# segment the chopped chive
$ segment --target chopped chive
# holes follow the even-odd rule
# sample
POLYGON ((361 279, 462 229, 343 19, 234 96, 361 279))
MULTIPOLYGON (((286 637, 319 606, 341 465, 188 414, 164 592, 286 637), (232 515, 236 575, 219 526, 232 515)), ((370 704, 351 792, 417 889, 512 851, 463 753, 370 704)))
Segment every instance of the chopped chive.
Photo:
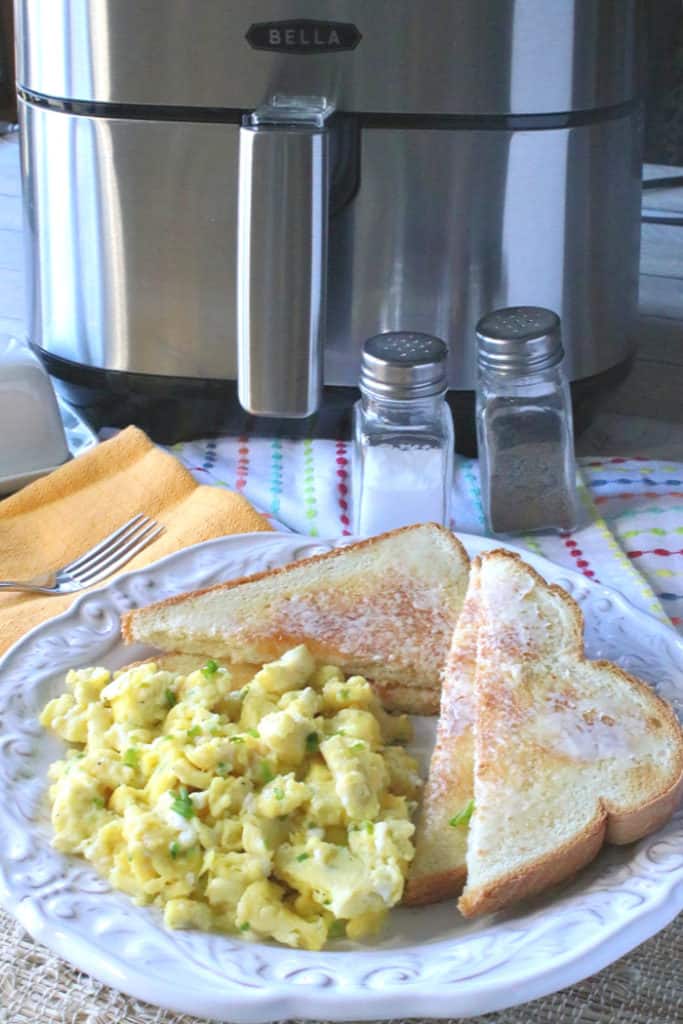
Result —
POLYGON ((256 728, 251 728, 246 730, 247 734, 255 738, 259 738, 260 734, 256 728))
POLYGON ((328 938, 339 938, 345 936, 346 932, 346 927, 344 921, 336 919, 330 923, 328 930, 328 938))
POLYGON ((327 899, 323 900, 323 904, 324 906, 328 906, 331 905, 332 901, 332 899, 330 898, 325 898, 327 899))
POLYGON ((201 670, 203 675, 208 678, 217 672, 219 667, 218 663, 211 659, 208 659, 206 663, 201 670))
POLYGON ((178 702, 177 698, 174 692, 169 687, 165 691, 165 700, 166 704, 169 708, 173 708, 178 702))
POLYGON ((365 744, 361 741, 358 742, 353 744, 351 747, 352 750, 358 750, 365 749, 365 744))
POLYGON ((105 804, 105 799, 99 796, 93 797, 93 803, 96 807, 100 808, 104 808, 105 804))
POLYGON ((80 752, 75 755, 75 759, 81 759, 85 757, 85 752, 80 752))
POLYGON ((216 768, 216 774, 223 777, 229 774, 230 769, 229 765, 223 762, 219 762, 216 768))
POLYGON ((317 732, 310 732, 306 737, 306 748, 307 752, 312 753, 317 751, 319 746, 319 737, 317 732))
POLYGON ((176 859, 182 850, 178 841, 172 841, 169 846, 169 851, 172 859, 176 859))
POLYGON ((139 753, 137 749, 132 747, 127 749, 123 757, 123 763, 127 766, 133 768, 137 767, 139 759, 139 753))
POLYGON ((345 687, 341 689, 340 694, 342 700, 349 700, 350 698, 350 693, 348 687, 345 687))
POLYGON ((244 736, 238 735, 233 736, 229 737, 229 742, 234 743, 244 743, 245 741, 244 736))
POLYGON ((363 826, 368 834, 374 834, 374 824, 370 821, 364 821, 363 826))
POLYGON ((171 806, 172 810, 188 820, 195 816, 195 810, 192 802, 185 787, 181 787, 178 794, 172 794, 173 798, 171 806))
POLYGON ((276 800, 280 801, 284 800, 284 790, 277 786, 274 790, 274 795, 276 800))
POLYGON ((245 922, 239 926, 240 931, 244 932, 250 929, 250 924, 249 922, 245 922))
POLYGON ((187 729, 187 734, 188 738, 192 738, 198 735, 203 731, 200 725, 197 724, 188 730, 187 729))
POLYGON ((305 852, 300 854, 296 857, 297 862, 302 862, 310 858, 310 854, 305 852))
POLYGON ((271 781, 275 778, 273 771, 268 761, 260 761, 259 768, 260 774, 262 779, 265 784, 271 781))
POLYGON ((470 799, 463 809, 449 820, 449 825, 453 828, 468 824, 474 810, 474 800, 470 799))

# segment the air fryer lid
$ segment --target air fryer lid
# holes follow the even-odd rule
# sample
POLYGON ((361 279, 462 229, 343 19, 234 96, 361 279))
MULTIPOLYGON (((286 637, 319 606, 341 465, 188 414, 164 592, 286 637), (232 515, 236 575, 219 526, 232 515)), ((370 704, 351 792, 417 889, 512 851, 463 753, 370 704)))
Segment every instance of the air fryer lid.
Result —
POLYGON ((323 96, 339 110, 381 115, 465 115, 552 114, 617 106, 634 98, 634 0, 391 0, 201 0, 23 0, 18 0, 18 80, 27 92, 69 101, 124 105, 118 116, 155 116, 154 107, 164 106, 169 116, 187 117, 187 108, 203 108, 206 116, 253 109, 277 94, 323 96))

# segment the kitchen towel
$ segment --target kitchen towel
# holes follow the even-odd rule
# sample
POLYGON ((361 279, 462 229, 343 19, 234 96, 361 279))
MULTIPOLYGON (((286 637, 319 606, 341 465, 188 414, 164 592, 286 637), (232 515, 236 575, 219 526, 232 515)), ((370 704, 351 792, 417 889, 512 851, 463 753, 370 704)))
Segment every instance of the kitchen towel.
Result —
MULTIPOLYGON (((512 542, 617 590, 638 607, 683 631, 683 463, 617 458, 579 459, 579 492, 582 518, 577 530, 558 535, 539 534, 510 538, 512 542)), ((245 495, 273 527, 326 538, 351 535, 352 446, 348 441, 268 439, 243 435, 176 444, 172 450, 199 481, 245 495)), ((486 534, 477 461, 456 456, 451 527, 463 533, 486 534)))
MULTIPOLYGON (((0 580, 26 580, 65 565, 138 513, 146 513, 165 526, 164 532, 120 571, 138 569, 176 550, 204 540, 228 534, 269 529, 268 524, 241 495, 222 488, 201 486, 177 460, 153 444, 139 429, 130 427, 0 503, 0 580)), ((65 610, 77 595, 45 596, 5 592, 0 595, 0 654, 36 624, 65 610)))

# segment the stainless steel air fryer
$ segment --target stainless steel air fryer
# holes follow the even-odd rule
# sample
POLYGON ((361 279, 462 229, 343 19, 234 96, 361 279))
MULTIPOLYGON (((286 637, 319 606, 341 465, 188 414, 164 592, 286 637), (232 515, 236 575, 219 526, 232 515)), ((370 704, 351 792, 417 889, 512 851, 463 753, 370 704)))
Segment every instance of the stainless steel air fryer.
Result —
MULTIPOLYGON (((626 363, 630 351, 637 292, 640 172, 634 66, 634 8, 628 0, 201 0, 17 0, 24 190, 30 257, 29 338, 74 399, 100 409, 102 419, 131 418, 150 428, 146 410, 156 407, 152 432, 161 437, 196 429, 171 409, 201 410, 203 398, 225 406, 230 394, 273 431, 334 401, 332 386, 355 386, 363 340, 385 330, 423 331, 443 338, 449 346, 449 379, 455 398, 475 388, 475 323, 488 309, 519 304, 546 306, 561 314, 569 373, 578 393, 591 392, 626 363)), ((212 426, 201 414, 197 434, 212 426)))

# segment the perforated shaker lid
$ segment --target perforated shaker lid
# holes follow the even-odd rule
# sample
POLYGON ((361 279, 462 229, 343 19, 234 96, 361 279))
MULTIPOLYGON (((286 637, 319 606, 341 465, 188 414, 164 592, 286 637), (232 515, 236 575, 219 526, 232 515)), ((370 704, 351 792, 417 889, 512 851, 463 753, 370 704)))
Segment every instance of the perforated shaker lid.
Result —
POLYGON ((448 350, 446 344, 438 338, 424 333, 395 331, 379 334, 366 341, 363 345, 360 382, 361 388, 376 396, 391 399, 401 399, 433 396, 445 391, 447 386, 446 365, 448 350))
POLYGON ((496 310, 481 318, 476 327, 478 346, 478 362, 481 367, 508 374, 517 374, 547 369, 561 362, 564 352, 562 344, 560 320, 556 313, 542 307, 528 306, 516 306, 496 310))

